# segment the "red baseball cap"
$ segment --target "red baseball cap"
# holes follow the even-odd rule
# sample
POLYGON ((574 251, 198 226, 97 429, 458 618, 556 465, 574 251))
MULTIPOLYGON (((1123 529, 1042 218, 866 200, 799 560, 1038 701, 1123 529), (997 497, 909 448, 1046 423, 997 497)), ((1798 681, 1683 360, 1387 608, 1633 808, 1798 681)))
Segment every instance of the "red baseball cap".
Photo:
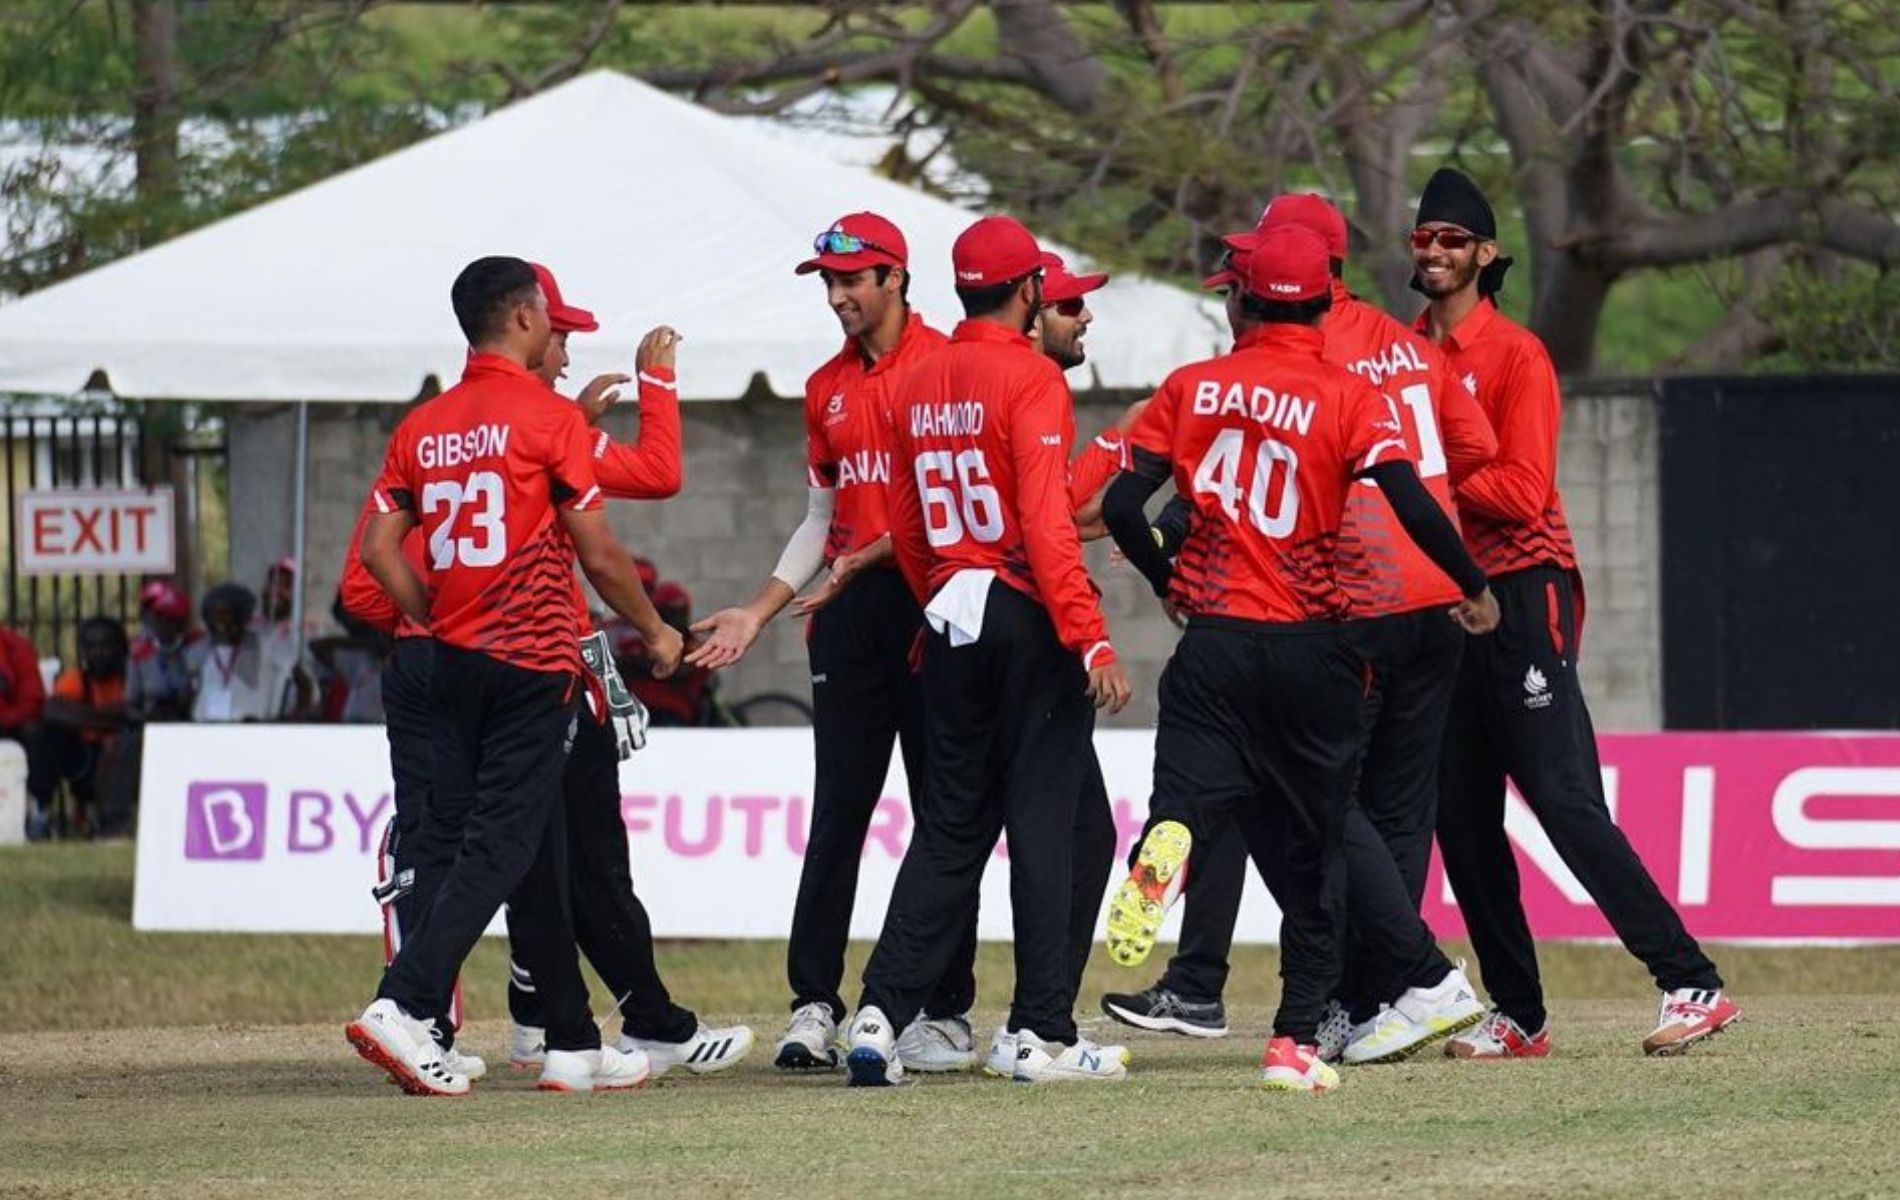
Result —
POLYGON ((1061 256, 1044 250, 1039 257, 1043 271, 1043 297, 1046 305, 1079 298, 1104 286, 1110 278, 1106 273, 1075 275, 1069 272, 1061 256))
POLYGON ((183 589, 170 580, 159 579, 146 582, 140 590, 140 609, 162 617, 178 620, 188 620, 190 612, 189 601, 183 589))
POLYGON ((540 263, 530 263, 545 296, 551 329, 556 333, 593 332, 600 328, 595 315, 590 311, 567 304, 551 271, 540 263))
POLYGON ((952 247, 952 262, 957 290, 977 290, 1019 279, 1042 268, 1042 252, 1034 237, 1019 221, 1005 216, 989 216, 978 220, 958 236, 952 247))
POLYGON ((1331 273, 1327 245, 1320 236, 1302 225, 1285 224, 1257 233, 1250 249, 1235 255, 1231 267, 1238 283, 1250 294, 1262 300, 1285 303, 1296 303, 1329 294, 1331 290, 1331 273))
POLYGON ((908 249, 906 240, 895 224, 880 215, 868 211, 844 215, 816 236, 813 243, 814 257, 799 264, 794 272, 801 275, 823 270, 849 273, 880 265, 907 267, 908 249))
POLYGON ((1227 262, 1220 271, 1204 280, 1203 287, 1212 288, 1224 287, 1238 281, 1233 265, 1255 246, 1261 233, 1273 227, 1295 226, 1308 229, 1319 237, 1325 245, 1330 258, 1344 260, 1348 253, 1348 233, 1345 218, 1334 205, 1318 194, 1286 194, 1274 198, 1262 212, 1253 230, 1223 235, 1222 242, 1230 252, 1227 262))

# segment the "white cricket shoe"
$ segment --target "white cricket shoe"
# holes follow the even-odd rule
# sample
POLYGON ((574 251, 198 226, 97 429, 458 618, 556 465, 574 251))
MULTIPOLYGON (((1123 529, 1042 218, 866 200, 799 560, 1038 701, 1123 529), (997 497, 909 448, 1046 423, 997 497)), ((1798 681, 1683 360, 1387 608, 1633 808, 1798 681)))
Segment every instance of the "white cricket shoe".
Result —
POLYGON ((652 1072, 647 1057, 638 1051, 625 1052, 608 1047, 582 1051, 547 1050, 541 1075, 536 1086, 538 1090, 561 1092, 614 1091, 637 1088, 645 1084, 652 1072))
POLYGON ((1353 1065, 1399 1061, 1426 1045, 1474 1026, 1483 1019, 1485 1009, 1461 967, 1455 967, 1436 985, 1431 988, 1408 988, 1392 1005, 1383 1009, 1367 1028, 1362 1027, 1344 1053, 1344 1061, 1353 1065))
POLYGON ((724 1070, 737 1064, 747 1056, 754 1043, 753 1032, 748 1026, 710 1027, 701 1023, 691 1037, 680 1043, 640 1039, 623 1034, 618 1046, 622 1053, 643 1053, 650 1062, 652 1078, 658 1078, 677 1066, 693 1074, 708 1074, 724 1070))
POLYGON ((860 1009, 849 1026, 846 1062, 850 1086, 888 1086, 902 1082, 904 1071, 903 1064, 896 1048, 896 1038, 890 1022, 878 1007, 871 1006, 860 1009))
POLYGON ((453 1073, 464 1075, 471 1083, 486 1077, 488 1070, 485 1060, 471 1053, 466 1053, 457 1048, 443 1045, 437 1022, 432 1019, 422 1023, 425 1029, 438 1048, 448 1069, 453 1073))
POLYGON ((1012 1077, 1016 1082, 1037 1084, 1076 1081, 1118 1081, 1127 1078, 1128 1049, 1117 1045, 1103 1046, 1081 1037, 1072 1045, 1045 1041, 1030 1031, 1024 1030, 1017 1034, 1017 1054, 1012 1077))
POLYGON ((425 1024, 406 1013, 391 999, 378 999, 345 1028, 346 1038, 363 1058, 387 1072, 406 1093, 421 1096, 463 1096, 471 1090, 468 1077, 450 1070, 425 1024))
POLYGON ((518 1070, 525 1070, 542 1066, 546 1056, 545 1032, 543 1028, 511 1023, 509 1058, 510 1066, 518 1070))
POLYGON ((801 1071, 835 1069, 838 1064, 837 1041, 839 1027, 824 1003, 813 1002, 800 1006, 792 1014, 787 1031, 777 1044, 775 1064, 779 1069, 801 1071))
POLYGON ((1342 1058, 1355 1033, 1355 1027, 1347 1010, 1338 1000, 1331 1000, 1328 1004, 1317 1031, 1316 1049, 1322 1061, 1328 1063, 1338 1063, 1342 1058))
POLYGON ((979 1058, 970 1024, 966 1017, 926 1018, 920 1014, 900 1035, 896 1046, 899 1059, 907 1069, 925 1073, 949 1073, 970 1070, 976 1066, 979 1058))
POLYGON ((984 1072, 989 1075, 1005 1078, 1013 1078, 1018 1048, 1018 1033, 1009 1030, 1006 1023, 995 1030, 984 1066, 984 1072))

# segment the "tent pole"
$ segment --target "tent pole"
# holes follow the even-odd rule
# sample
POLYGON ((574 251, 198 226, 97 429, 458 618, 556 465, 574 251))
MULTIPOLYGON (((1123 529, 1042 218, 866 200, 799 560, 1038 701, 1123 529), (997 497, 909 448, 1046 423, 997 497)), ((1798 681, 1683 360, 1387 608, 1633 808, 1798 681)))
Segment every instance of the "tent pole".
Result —
POLYGON ((307 538, 307 497, 306 492, 309 442, 309 402, 303 401, 297 404, 295 435, 292 531, 292 557, 296 565, 293 581, 291 620, 293 625, 294 663, 301 664, 304 658, 305 646, 305 592, 309 569, 306 560, 307 538))

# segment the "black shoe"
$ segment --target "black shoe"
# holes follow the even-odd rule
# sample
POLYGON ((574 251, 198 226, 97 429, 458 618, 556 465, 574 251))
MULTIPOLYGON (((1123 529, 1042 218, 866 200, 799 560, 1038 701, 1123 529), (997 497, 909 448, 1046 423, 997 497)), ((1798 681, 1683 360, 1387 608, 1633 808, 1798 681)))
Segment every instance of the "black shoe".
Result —
POLYGON ((1191 1001, 1168 989, 1158 985, 1138 994, 1107 994, 1102 999, 1102 1011, 1111 1018, 1137 1028, 1203 1038, 1220 1038, 1228 1033, 1223 1002, 1218 999, 1206 1002, 1191 1001))

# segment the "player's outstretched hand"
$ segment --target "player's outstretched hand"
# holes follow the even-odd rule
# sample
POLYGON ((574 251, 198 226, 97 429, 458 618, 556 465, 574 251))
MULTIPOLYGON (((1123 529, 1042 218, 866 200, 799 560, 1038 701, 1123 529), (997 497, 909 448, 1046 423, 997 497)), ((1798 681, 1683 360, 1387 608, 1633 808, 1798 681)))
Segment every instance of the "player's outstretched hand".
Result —
POLYGON ((834 561, 831 570, 820 587, 808 595, 793 601, 791 609, 797 616, 808 616, 824 607, 837 597, 851 580, 861 573, 869 559, 868 555, 859 550, 838 556, 834 561))
POLYGON ((1488 634, 1498 626, 1501 616, 1498 604, 1491 589, 1487 588, 1476 597, 1464 600, 1450 610, 1452 619, 1470 634, 1488 634))
POLYGON ((1120 712, 1132 698, 1132 687, 1124 671, 1117 661, 1090 669, 1088 692, 1096 708, 1107 708, 1111 714, 1120 712))
POLYGON ((654 367, 662 367, 670 370, 675 368, 677 344, 682 340, 679 334, 670 327, 664 325, 655 328, 644 335, 636 351, 636 371, 646 371, 654 367))
POLYGON ((681 634, 671 626, 664 626, 655 637, 646 640, 653 678, 663 679, 673 674, 681 664, 684 647, 684 640, 681 634))
POLYGON ((630 381, 630 376, 620 373, 609 373, 594 377, 582 390, 576 400, 590 425, 595 424, 619 399, 619 387, 630 381))
POLYGON ((702 639, 701 643, 685 657, 689 666, 719 669, 737 663, 749 649, 759 634, 762 624, 758 617, 741 606, 719 611, 694 623, 690 630, 702 639))

